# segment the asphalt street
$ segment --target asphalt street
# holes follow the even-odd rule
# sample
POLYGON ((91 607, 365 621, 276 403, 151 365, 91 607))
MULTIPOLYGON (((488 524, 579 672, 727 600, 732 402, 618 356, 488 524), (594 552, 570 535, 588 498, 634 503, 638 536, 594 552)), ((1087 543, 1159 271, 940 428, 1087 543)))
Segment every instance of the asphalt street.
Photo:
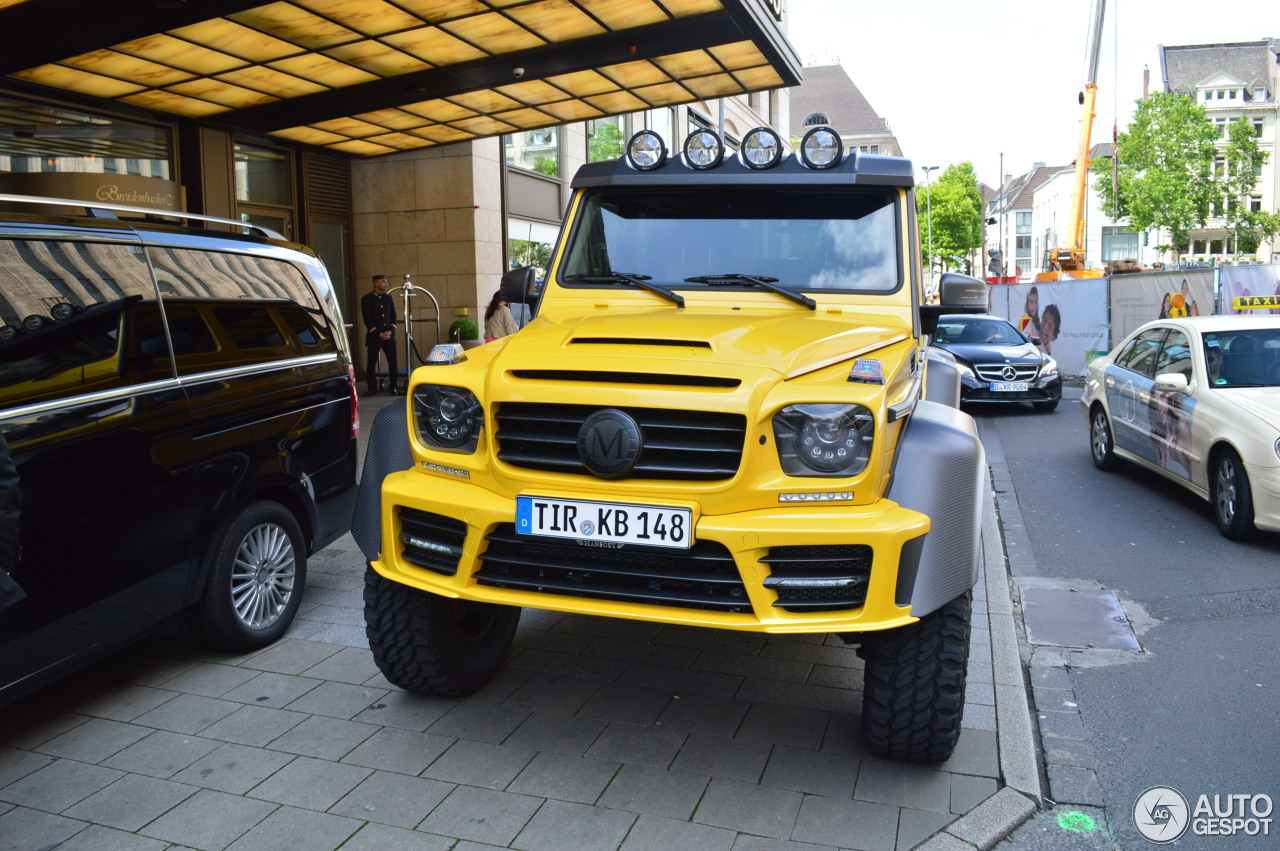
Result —
MULTIPOLYGON (((1167 786, 1181 793, 1193 810, 1202 793, 1226 808, 1226 795, 1267 795, 1280 800, 1280 664, 1275 653, 1280 625, 1280 535, 1237 544, 1218 535, 1208 503, 1161 478, 1130 466, 1120 473, 1100 473, 1091 463, 1078 388, 1068 388, 1068 397, 1052 415, 1012 407, 975 409, 992 464, 1007 467, 1013 493, 998 494, 1012 581, 1018 593, 1049 586, 1114 592, 1141 648, 1137 651, 1060 648, 1024 642, 1048 770, 1049 798, 1059 806, 1024 825, 1002 848, 1135 848, 1147 844, 1134 825, 1134 808, 1139 796, 1152 787, 1167 786), (1097 828, 1082 832, 1057 822, 1062 813, 1089 814, 1097 828)), ((1275 813, 1269 835, 1197 836, 1189 829, 1176 847, 1191 849, 1277 848, 1275 813)))

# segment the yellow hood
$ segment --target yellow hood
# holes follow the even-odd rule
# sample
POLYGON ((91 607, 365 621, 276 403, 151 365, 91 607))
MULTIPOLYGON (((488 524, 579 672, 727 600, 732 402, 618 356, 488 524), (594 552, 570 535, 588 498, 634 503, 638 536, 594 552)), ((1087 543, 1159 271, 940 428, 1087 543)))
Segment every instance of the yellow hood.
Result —
POLYGON ((541 316, 507 339, 495 362, 502 368, 569 367, 569 359, 580 369, 584 360, 627 359, 636 370, 635 359, 679 362, 681 373, 722 364, 773 370, 787 379, 870 352, 910 337, 910 329, 894 323, 893 317, 803 310, 756 310, 717 308, 609 309, 578 317, 550 319, 541 316))

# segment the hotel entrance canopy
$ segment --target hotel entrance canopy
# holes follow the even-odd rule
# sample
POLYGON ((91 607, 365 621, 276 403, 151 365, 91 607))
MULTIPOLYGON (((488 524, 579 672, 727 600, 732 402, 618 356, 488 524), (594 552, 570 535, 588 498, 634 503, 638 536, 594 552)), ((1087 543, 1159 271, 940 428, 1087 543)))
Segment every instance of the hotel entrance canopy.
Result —
POLYGON ((7 48, 0 55, 0 75, 42 86, 364 156, 373 156, 646 109, 798 84, 800 61, 778 26, 779 0, 283 0, 269 3, 217 0, 0 0, 0 30, 7 48))

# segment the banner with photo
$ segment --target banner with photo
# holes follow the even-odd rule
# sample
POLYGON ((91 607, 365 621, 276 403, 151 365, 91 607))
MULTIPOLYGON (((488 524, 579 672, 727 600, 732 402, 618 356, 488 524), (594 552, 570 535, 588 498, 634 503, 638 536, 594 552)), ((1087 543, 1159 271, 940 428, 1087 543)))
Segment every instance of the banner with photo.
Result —
POLYGON ((1084 375, 1089 359, 1108 350, 1107 278, 1041 283, 1030 285, 1005 285, 989 287, 993 313, 1004 317, 1025 333, 1040 337, 1042 349, 1058 360, 1060 371, 1068 375, 1084 375))
POLYGON ((1220 312, 1224 314, 1280 315, 1280 308, 1245 310, 1237 311, 1232 306, 1233 299, 1243 296, 1280 295, 1280 265, 1272 265, 1254 266, 1234 266, 1222 267, 1220 291, 1221 306, 1220 312))
POLYGON ((1118 343, 1143 324, 1156 319, 1198 315, 1210 315, 1214 313, 1213 269, 1208 269, 1114 275, 1110 277, 1110 290, 1112 342, 1118 343))

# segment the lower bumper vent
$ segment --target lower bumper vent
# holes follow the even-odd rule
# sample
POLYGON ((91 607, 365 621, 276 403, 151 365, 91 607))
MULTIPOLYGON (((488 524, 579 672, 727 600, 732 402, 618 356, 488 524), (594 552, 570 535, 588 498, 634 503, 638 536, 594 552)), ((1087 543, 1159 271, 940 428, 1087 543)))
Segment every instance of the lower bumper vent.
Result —
POLYGON ((764 586, 777 592, 778 598, 773 605, 788 611, 800 613, 858 608, 864 605, 872 564, 872 547, 865 545, 807 545, 772 547, 761 561, 770 567, 770 576, 764 580, 764 586))
POLYGON ((467 528, 464 522, 440 515, 400 506, 399 517, 401 528, 400 541, 403 546, 402 557, 411 563, 450 577, 456 574, 461 556, 467 528))
POLYGON ((753 611, 731 553, 717 541, 699 541, 689 550, 669 552, 623 548, 611 549, 586 546, 573 542, 535 542, 517 535, 512 524, 501 524, 487 537, 488 547, 481 557, 481 569, 474 575, 480 585, 663 606, 670 606, 738 613, 753 611))

